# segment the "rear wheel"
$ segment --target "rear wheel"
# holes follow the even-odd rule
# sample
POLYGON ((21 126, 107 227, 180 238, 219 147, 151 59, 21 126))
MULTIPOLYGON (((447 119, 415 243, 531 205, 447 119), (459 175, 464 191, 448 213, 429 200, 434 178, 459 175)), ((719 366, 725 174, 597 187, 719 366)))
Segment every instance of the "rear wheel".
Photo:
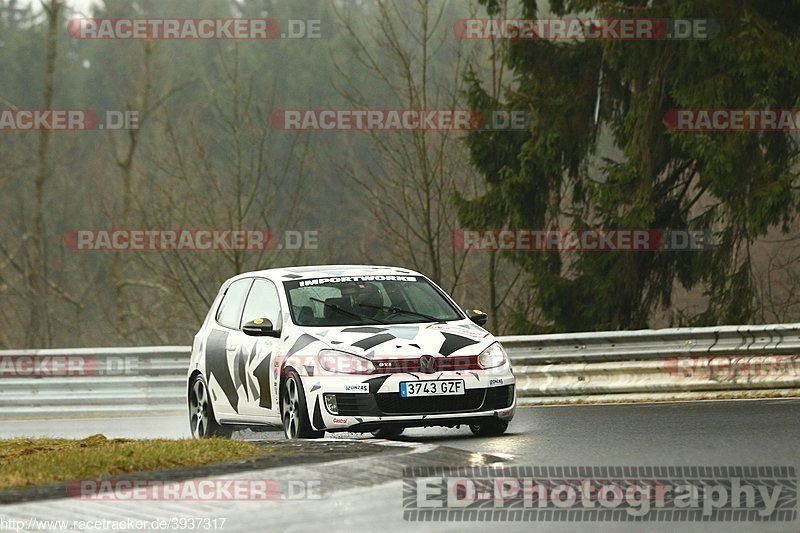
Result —
POLYGON ((385 426, 387 427, 382 427, 372 432, 372 435, 377 438, 387 439, 397 437, 403 433, 405 428, 401 427, 385 426))
POLYGON ((281 414, 283 422, 284 432, 287 439, 310 438, 308 439, 320 438, 324 435, 324 431, 315 431, 312 427, 308 415, 306 400, 300 377, 293 371, 289 371, 284 382, 281 398, 281 414))
POLYGON ((198 374, 192 380, 190 384, 188 401, 189 403, 189 420, 192 436, 197 439, 214 437, 216 436, 221 437, 230 438, 232 434, 232 429, 218 423, 215 418, 213 407, 206 383, 202 375, 198 374))
POLYGON ((496 419, 487 419, 486 421, 478 424, 470 424, 470 431, 477 436, 495 436, 503 434, 507 430, 509 423, 508 421, 496 419))

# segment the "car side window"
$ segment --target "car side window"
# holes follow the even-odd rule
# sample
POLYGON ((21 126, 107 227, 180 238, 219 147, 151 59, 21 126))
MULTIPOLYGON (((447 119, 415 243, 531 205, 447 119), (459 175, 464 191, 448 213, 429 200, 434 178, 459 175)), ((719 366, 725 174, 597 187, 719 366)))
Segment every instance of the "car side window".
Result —
POLYGON ((242 303, 253 280, 251 279, 243 279, 235 282, 229 286, 224 297, 217 313, 216 319, 219 324, 232 329, 239 329, 239 320, 242 303))
POLYGON ((278 290, 272 282, 262 279, 256 279, 251 290, 246 302, 242 319, 242 324, 245 324, 257 318, 264 318, 270 320, 276 330, 279 326, 280 312, 280 303, 278 290))

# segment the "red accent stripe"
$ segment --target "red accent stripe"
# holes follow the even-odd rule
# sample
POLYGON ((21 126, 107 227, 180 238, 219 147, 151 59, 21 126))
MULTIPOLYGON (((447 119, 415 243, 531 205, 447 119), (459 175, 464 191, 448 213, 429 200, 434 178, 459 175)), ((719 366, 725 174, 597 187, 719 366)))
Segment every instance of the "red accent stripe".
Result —
MULTIPOLYGON (((419 358, 389 358, 379 359, 377 358, 372 360, 376 368, 375 373, 422 373, 419 358), (381 366, 381 363, 388 364, 388 366, 381 366)), ((469 370, 480 370, 478 363, 478 356, 465 356, 443 357, 434 357, 434 372, 469 370)))

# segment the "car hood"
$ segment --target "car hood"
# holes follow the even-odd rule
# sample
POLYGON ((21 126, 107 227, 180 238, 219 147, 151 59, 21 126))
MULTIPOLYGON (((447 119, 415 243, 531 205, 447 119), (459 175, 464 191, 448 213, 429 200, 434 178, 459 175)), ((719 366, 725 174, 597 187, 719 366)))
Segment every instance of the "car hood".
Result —
POLYGON ((445 356, 458 355, 478 355, 496 339, 487 331, 468 320, 441 323, 407 324, 390 325, 349 326, 322 328, 301 328, 305 334, 312 336, 329 348, 363 356, 369 358, 417 358, 423 355, 445 356))

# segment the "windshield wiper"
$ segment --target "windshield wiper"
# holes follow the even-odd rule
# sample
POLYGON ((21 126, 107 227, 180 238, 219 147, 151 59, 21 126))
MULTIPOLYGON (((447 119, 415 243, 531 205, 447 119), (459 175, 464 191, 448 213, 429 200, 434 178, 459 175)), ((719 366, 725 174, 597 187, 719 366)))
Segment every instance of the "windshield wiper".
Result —
POLYGON ((425 314, 399 308, 395 306, 377 306, 369 304, 358 303, 357 305, 361 307, 371 308, 376 309, 389 311, 393 314, 397 314, 401 313, 420 317, 432 322, 444 322, 444 320, 425 314))
POLYGON ((342 314, 350 316, 355 318, 369 320, 382 325, 386 325, 387 323, 374 318, 363 315, 346 310, 342 308, 337 305, 329 303, 317 298, 311 297, 309 300, 321 303, 325 306, 330 308, 342 314))

